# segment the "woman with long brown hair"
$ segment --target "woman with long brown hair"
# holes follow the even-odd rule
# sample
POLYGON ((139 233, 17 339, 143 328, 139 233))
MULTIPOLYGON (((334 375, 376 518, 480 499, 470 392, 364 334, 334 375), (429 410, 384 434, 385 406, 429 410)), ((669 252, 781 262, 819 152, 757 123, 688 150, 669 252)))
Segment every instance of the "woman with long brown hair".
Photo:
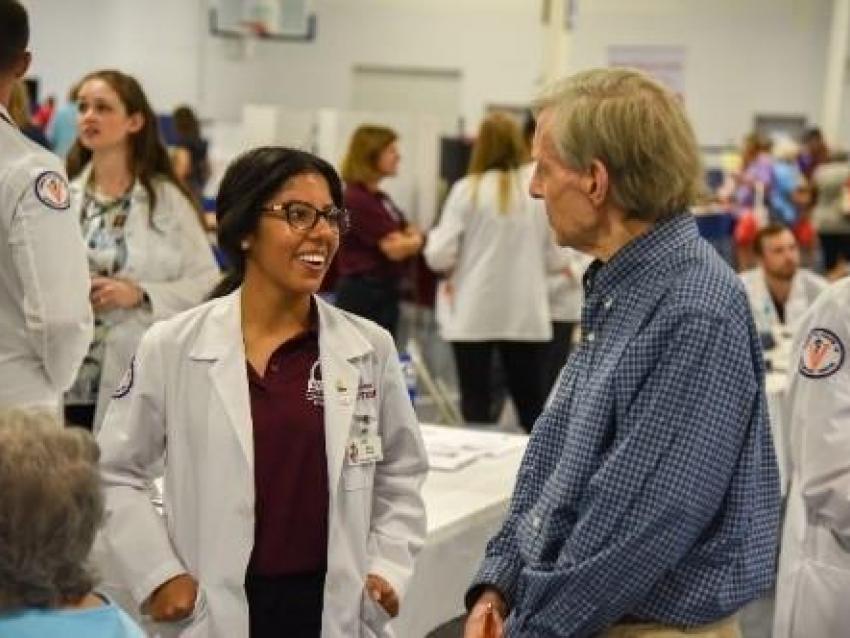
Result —
POLYGON ((67 167, 71 185, 71 210, 78 215, 87 247, 92 284, 90 296, 95 315, 95 337, 75 383, 66 396, 66 418, 73 423, 90 427, 101 422, 106 403, 116 389, 145 329, 154 322, 200 303, 218 279, 218 270, 191 199, 176 179, 166 150, 159 138, 156 118, 139 83, 132 77, 116 70, 102 70, 89 74, 81 81, 79 92, 79 136, 68 156, 67 167))
POLYGON ((527 162, 527 153, 518 125, 507 115, 496 113, 488 116, 482 124, 473 149, 467 176, 455 184, 447 197, 439 223, 429 234, 424 254, 428 265, 436 271, 445 273, 447 280, 438 299, 438 315, 443 338, 451 342, 457 364, 463 419, 472 422, 491 422, 499 415, 491 414, 492 358, 497 351, 505 370, 508 388, 523 428, 530 431, 543 405, 542 371, 544 354, 552 333, 546 288, 547 258, 555 258, 556 252, 544 211, 527 193, 531 172, 527 162))

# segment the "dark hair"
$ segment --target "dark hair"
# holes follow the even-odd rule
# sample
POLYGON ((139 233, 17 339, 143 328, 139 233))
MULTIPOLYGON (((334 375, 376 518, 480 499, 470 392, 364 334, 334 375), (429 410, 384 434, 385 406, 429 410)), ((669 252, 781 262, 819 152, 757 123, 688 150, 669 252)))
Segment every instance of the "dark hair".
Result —
POLYGON ((778 235, 786 231, 791 232, 789 227, 779 223, 772 222, 760 229, 756 234, 754 240, 754 250, 756 255, 760 256, 763 254, 764 244, 764 240, 767 238, 778 235))
MULTIPOLYGON (((107 83, 118 95, 129 115, 140 113, 144 119, 141 130, 130 135, 129 171, 140 180, 149 198, 151 215, 155 207, 157 198, 152 182, 155 177, 160 177, 172 183, 194 204, 193 197, 177 179, 167 151, 160 138, 157 119, 138 81, 134 77, 112 69, 95 71, 85 76, 77 85, 80 89, 89 80, 99 79, 107 83)), ((78 137, 69 152, 67 159, 67 172, 70 179, 75 178, 91 160, 92 151, 84 147, 78 137)))
POLYGON ((195 141, 200 139, 200 124, 194 112, 189 106, 181 105, 176 108, 173 113, 173 119, 176 132, 185 140, 195 141))
POLYGON ((812 127, 805 130, 801 138, 803 143, 808 143, 812 141, 822 141, 823 137, 822 132, 818 127, 812 127))
POLYGON ((24 7, 16 0, 0 0, 0 71, 8 71, 15 63, 21 54, 26 51, 29 41, 29 26, 28 15, 24 7))
POLYGON ((342 184, 336 170, 328 163, 319 157, 303 151, 284 147, 261 147, 243 153, 229 165, 221 181, 216 201, 217 233, 219 247, 224 253, 229 263, 227 273, 209 296, 213 299, 230 293, 241 285, 245 274, 245 256, 242 246, 242 240, 256 231, 261 215, 261 209, 286 181, 298 175, 315 174, 325 178, 335 207, 343 207, 343 195, 342 184))

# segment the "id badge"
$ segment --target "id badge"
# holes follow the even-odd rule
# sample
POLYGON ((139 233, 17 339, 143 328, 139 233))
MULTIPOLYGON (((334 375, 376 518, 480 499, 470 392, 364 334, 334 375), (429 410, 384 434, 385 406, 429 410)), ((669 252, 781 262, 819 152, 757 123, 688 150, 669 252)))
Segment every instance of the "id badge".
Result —
POLYGON ((377 435, 362 434, 349 440, 347 447, 346 457, 349 465, 356 465, 373 464, 383 459, 381 438, 377 435))

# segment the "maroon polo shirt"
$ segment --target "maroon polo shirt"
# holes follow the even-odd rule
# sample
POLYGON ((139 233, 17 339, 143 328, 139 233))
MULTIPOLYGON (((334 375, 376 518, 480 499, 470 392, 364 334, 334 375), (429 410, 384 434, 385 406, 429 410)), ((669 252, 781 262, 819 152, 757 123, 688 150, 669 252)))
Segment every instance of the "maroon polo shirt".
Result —
POLYGON ((391 232, 403 230, 407 225, 403 214, 386 194, 380 191, 372 192, 360 183, 346 184, 344 197, 345 207, 351 212, 351 228, 343 237, 337 257, 339 276, 367 276, 382 279, 399 279, 401 272, 401 264, 388 259, 378 246, 378 242, 391 232))
POLYGON ((263 378, 247 363, 253 425, 256 505, 255 541, 249 568, 251 574, 269 576, 320 572, 326 569, 329 499, 318 339, 318 322, 313 310, 313 328, 283 343, 272 355, 263 378))

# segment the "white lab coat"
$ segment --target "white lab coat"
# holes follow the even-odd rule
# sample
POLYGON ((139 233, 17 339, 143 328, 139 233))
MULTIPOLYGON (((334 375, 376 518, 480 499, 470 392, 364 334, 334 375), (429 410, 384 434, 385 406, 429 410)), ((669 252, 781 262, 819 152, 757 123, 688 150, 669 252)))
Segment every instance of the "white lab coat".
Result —
MULTIPOLYGON (((94 420, 95 427, 102 421, 106 405, 125 372, 143 334, 151 324, 201 303, 221 277, 213 253, 193 207, 177 187, 163 179, 155 179, 154 186, 157 196, 157 203, 151 220, 148 194, 139 181, 135 184, 125 230, 125 239, 128 257, 126 266, 117 276, 125 277, 137 283, 150 298, 150 308, 119 309, 108 312, 106 318, 113 323, 106 338, 97 405, 94 420)), ((78 221, 91 169, 89 165, 71 184, 71 211, 78 221)))
POLYGON ((58 411, 62 395, 72 383, 92 337, 92 316, 89 300, 89 278, 84 246, 77 221, 67 201, 68 188, 63 169, 58 158, 26 139, 11 122, 5 108, 0 104, 0 405, 43 406, 58 411), (46 189, 45 177, 57 180, 52 185, 61 187, 56 194, 60 199, 56 202, 38 189, 46 189))
MULTIPOLYGON (((764 271, 760 268, 755 268, 739 275, 744 285, 758 331, 765 333, 774 332, 783 326, 780 321, 767 286, 764 271)), ((828 282, 821 276, 809 270, 800 268, 796 273, 793 279, 788 300, 785 307, 785 325, 789 331, 794 331, 802 317, 812 305, 819 294, 828 286, 828 282)))
MULTIPOLYGON (((850 467, 850 362, 847 358, 847 349, 850 344, 850 280, 845 279, 829 288, 802 321, 794 343, 796 358, 791 372, 785 412, 790 420, 790 440, 791 478, 782 540, 775 609, 774 638, 836 638, 850 633, 850 467), (808 377, 801 373, 799 363, 802 347, 811 330, 816 328, 827 329, 843 344, 844 358, 842 366, 830 375, 819 378, 808 377)), ((829 356, 837 362, 837 352, 829 356)))
POLYGON ((471 177, 463 178, 454 184, 446 200, 438 225, 429 232, 424 251, 425 260, 433 270, 447 274, 447 280, 439 287, 436 312, 443 338, 448 341, 549 341, 552 335, 551 320, 547 295, 547 274, 558 270, 565 261, 554 242, 542 202, 533 199, 527 194, 532 168, 527 165, 513 174, 512 197, 506 213, 499 208, 499 171, 489 171, 481 175, 476 200, 471 177))
POLYGON ((552 322, 575 323, 580 322, 583 302, 583 275, 594 258, 569 247, 563 247, 558 250, 563 253, 566 263, 563 270, 547 275, 547 288, 552 322))
MULTIPOLYGON (((101 536, 101 566, 108 580, 129 586, 136 605, 143 603, 157 586, 176 575, 187 571, 200 582, 200 597, 191 621, 154 627, 154 635, 229 638, 248 637, 248 610, 243 584, 254 540, 254 456, 249 392, 242 336, 239 291, 153 326, 143 339, 129 374, 127 395, 112 401, 98 436, 107 504, 107 521, 101 536), (152 481, 164 471, 164 518, 150 504, 152 481)), ((428 462, 391 336, 374 324, 317 300, 319 315, 319 346, 324 392, 324 414, 330 495, 327 570, 321 634, 323 638, 390 637, 386 614, 362 591, 367 573, 383 575, 402 599, 412 573, 414 557, 423 544, 426 528, 424 505, 420 493, 428 462), (371 426, 383 441, 383 462, 353 466, 344 459, 346 445, 361 428, 354 415, 372 415, 371 426), (372 383, 376 396, 364 390, 372 383)))

